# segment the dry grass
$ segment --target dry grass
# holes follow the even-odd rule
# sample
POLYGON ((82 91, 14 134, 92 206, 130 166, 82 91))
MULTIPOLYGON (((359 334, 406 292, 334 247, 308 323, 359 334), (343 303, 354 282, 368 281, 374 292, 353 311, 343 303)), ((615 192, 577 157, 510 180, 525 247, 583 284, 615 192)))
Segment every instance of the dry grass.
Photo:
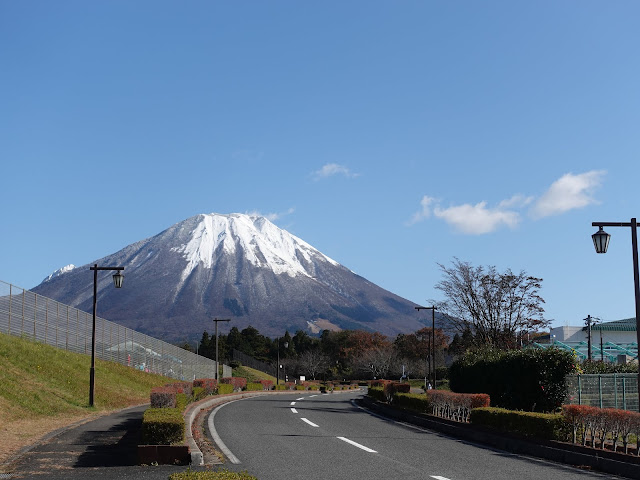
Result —
POLYGON ((173 380, 167 378, 146 373, 118 364, 100 361, 96 362, 95 408, 88 407, 89 374, 90 360, 88 356, 73 353, 42 344, 4 334, 0 334, 0 416, 0 465, 22 448, 35 442, 46 434, 73 423, 92 419, 119 409, 148 402, 150 389, 173 380))

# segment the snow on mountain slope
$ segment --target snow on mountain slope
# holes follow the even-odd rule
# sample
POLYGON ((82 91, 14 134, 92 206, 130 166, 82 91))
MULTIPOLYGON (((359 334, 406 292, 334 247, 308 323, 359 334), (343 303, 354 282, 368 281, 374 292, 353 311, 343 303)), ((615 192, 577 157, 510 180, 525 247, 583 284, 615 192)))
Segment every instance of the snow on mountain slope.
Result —
POLYGON ((223 215, 219 214, 199 215, 200 221, 190 234, 190 238, 187 243, 171 249, 183 254, 188 263, 181 276, 183 283, 200 263, 206 268, 211 268, 219 258, 225 255, 235 255, 238 250, 243 251, 248 261, 257 267, 268 268, 277 274, 286 274, 292 277, 303 275, 313 278, 314 272, 310 267, 313 259, 320 259, 335 265, 339 264, 323 254, 302 240, 277 227, 264 217, 236 214, 223 215), (300 258, 306 260, 304 265, 300 258))

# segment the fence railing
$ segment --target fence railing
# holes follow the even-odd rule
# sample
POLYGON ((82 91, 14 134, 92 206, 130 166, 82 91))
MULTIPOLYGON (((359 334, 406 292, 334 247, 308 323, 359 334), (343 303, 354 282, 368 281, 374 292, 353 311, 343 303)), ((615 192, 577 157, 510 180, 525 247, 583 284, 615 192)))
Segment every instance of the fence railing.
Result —
POLYGON ((638 374, 584 374, 582 375, 571 375, 566 378, 568 390, 567 403, 595 406, 602 408, 614 408, 634 411, 638 411, 638 374))
MULTIPOLYGON (((0 333, 4 333, 27 338, 70 351, 90 355, 92 338, 92 314, 80 310, 5 282, 0 281, 0 333)), ((213 378, 215 371, 215 361, 209 359, 107 320, 96 317, 96 358, 120 363, 141 370, 187 381, 199 378, 213 378)))

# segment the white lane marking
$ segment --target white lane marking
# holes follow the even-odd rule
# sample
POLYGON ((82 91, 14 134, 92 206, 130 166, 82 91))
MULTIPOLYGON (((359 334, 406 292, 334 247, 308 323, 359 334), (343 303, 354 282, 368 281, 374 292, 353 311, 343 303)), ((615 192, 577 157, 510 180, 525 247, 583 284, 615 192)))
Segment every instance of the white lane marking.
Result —
POLYGON ((376 451, 358 443, 344 437, 336 437, 339 439, 354 446, 363 450, 370 453, 377 453, 376 451))
POLYGON ((319 427, 319 426, 310 421, 306 418, 301 418, 301 420, 313 427, 319 427))
POLYGON ((210 415, 208 419, 208 427, 214 441, 221 451, 228 459, 231 463, 236 464, 241 464, 240 460, 233 454, 223 442, 217 433, 214 424, 214 417, 218 410, 227 405, 236 401, 235 400, 230 402, 225 403, 217 407, 210 415))
POLYGON ((298 401, 304 400, 305 397, 302 397, 297 399, 295 400, 298 401))
POLYGON ((431 476, 431 478, 433 478, 437 480, 450 480, 446 477, 440 476, 431 476))
POLYGON ((289 404, 292 406, 296 405, 296 402, 294 401, 289 404))
POLYGON ((298 413, 296 409, 295 408, 291 408, 292 413, 296 414, 298 413))
POLYGON ((317 397, 319 395, 315 394, 317 395, 311 395, 309 398, 317 397))

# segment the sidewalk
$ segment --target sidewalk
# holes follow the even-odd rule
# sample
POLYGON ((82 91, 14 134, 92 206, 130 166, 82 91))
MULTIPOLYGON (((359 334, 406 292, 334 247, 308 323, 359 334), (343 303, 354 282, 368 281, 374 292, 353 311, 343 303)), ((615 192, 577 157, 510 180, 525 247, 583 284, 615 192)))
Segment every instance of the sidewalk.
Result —
POLYGON ((65 430, 45 442, 36 445, 13 462, 9 474, 1 474, 0 478, 23 479, 93 479, 114 480, 118 479, 167 480, 170 473, 186 471, 187 466, 137 466, 137 446, 139 442, 143 413, 147 406, 126 409, 65 430))

